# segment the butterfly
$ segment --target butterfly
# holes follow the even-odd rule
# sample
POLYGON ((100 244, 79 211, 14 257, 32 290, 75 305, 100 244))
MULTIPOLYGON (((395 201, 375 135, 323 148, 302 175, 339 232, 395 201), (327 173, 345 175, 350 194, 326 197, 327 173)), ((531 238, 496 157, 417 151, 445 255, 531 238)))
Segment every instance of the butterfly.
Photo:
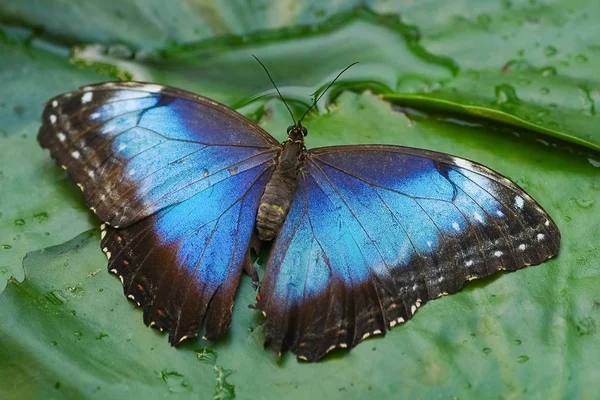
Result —
POLYGON ((197 335, 204 326, 203 338, 216 341, 231 325, 234 296, 244 270, 258 282, 253 253, 256 242, 273 242, 254 306, 265 315, 265 345, 279 353, 290 350, 301 360, 317 361, 336 348, 352 348, 371 335, 385 335, 389 329, 410 319, 424 302, 459 291, 467 281, 544 262, 559 253, 560 231, 547 213, 515 183, 480 164, 443 153, 393 145, 353 145, 305 149, 306 128, 299 121, 287 129, 288 139, 281 143, 243 115, 212 100, 172 87, 136 82, 108 82, 81 88, 48 100, 37 139, 82 190, 86 202, 102 221, 101 246, 108 258, 108 269, 121 279, 125 295, 143 309, 143 323, 168 332, 172 346, 197 335))

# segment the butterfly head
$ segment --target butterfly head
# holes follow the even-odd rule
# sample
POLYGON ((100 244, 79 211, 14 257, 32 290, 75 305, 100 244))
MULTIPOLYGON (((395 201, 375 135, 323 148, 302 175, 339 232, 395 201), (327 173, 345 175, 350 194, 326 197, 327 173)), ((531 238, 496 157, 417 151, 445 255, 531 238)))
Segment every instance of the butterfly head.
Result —
POLYGON ((307 136, 308 132, 306 128, 302 126, 303 125, 299 122, 294 125, 292 125, 287 128, 288 140, 290 140, 296 142, 302 142, 304 141, 304 137, 307 136))

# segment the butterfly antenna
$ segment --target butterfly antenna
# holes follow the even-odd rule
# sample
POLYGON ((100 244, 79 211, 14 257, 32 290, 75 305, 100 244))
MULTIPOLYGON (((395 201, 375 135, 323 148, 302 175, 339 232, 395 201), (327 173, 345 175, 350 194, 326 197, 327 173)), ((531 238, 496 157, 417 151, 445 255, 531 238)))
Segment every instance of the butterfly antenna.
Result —
POLYGON ((359 63, 360 62, 354 62, 341 71, 336 77, 325 89, 318 97, 302 116, 298 122, 299 124, 308 113, 317 103, 321 98, 328 90, 337 80, 340 76, 350 68, 355 65, 359 63))
POLYGON ((253 55, 252 55, 264 69, 271 82, 275 88, 279 96, 284 103, 290 114, 293 121, 294 121, 294 125, 296 125, 296 121, 292 112, 287 103, 283 97, 265 65, 259 60, 257 56, 253 55))

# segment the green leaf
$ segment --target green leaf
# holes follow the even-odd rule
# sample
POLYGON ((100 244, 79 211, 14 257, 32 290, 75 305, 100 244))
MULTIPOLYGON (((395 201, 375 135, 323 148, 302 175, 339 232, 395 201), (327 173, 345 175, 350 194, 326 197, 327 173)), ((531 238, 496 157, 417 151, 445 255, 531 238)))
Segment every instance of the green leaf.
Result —
MULTIPOLYGON (((560 257, 547 263, 471 285, 461 293, 428 303, 410 322, 391 331, 385 338, 366 341, 349 353, 337 352, 320 364, 299 363, 288 354, 278 361, 276 356, 262 348, 263 333, 257 313, 247 308, 254 296, 249 279, 244 279, 237 298, 231 334, 212 346, 200 340, 172 350, 164 336, 143 326, 140 312, 124 299, 118 280, 106 272, 106 261, 99 250, 98 237, 85 234, 64 245, 30 254, 24 263, 28 278, 22 283, 9 285, 0 300, 3 367, 0 374, 6 381, 20 380, 19 392, 52 391, 58 397, 96 396, 124 398, 135 392, 160 397, 171 391, 173 396, 189 397, 191 392, 211 398, 226 370, 234 371, 225 379, 240 398, 306 397, 314 390, 331 398, 358 396, 388 397, 398 393, 427 397, 442 393, 464 397, 483 397, 492 392, 504 397, 533 393, 543 396, 558 392, 569 398, 596 392, 595 378, 600 365, 597 355, 597 327, 600 323, 597 290, 600 281, 597 215, 600 202, 599 168, 590 163, 596 156, 558 142, 545 143, 473 123, 467 124, 425 115, 406 115, 373 96, 345 93, 330 113, 308 119, 310 146, 344 143, 382 142, 416 146, 449 152, 484 163, 518 182, 548 210, 560 227, 564 240, 560 257), (218 356, 215 362, 221 372, 198 363, 198 359, 207 360, 207 347, 218 356)), ((286 111, 280 102, 269 103, 265 128, 282 137, 287 122, 286 111)))
POLYGON ((425 1, 405 6, 401 3, 380 3, 379 11, 402 13, 404 21, 418 26, 421 33, 421 45, 434 54, 451 58, 460 67, 460 72, 453 80, 417 97, 392 96, 407 104, 422 104, 425 98, 431 100, 430 106, 484 117, 524 127, 600 150, 600 131, 597 127, 600 121, 597 111, 600 100, 600 79, 597 72, 600 61, 600 49, 598 45, 596 23, 600 17, 600 11, 593 0, 553 1, 506 0, 494 2, 468 1, 459 2, 425 1))
POLYGON ((3 92, 0 107, 0 181, 0 293, 4 288, 7 280, 11 275, 20 280, 24 279, 21 262, 26 252, 61 243, 92 227, 94 223, 81 198, 65 173, 50 162, 48 153, 39 147, 35 139, 43 106, 47 99, 59 93, 103 78, 98 74, 73 67, 66 63, 64 57, 13 43, 0 41, 0 51, 3 55, 0 77, 3 92))
MULTIPOLYGON (((598 341, 600 318, 600 226, 600 156, 589 148, 597 148, 598 134, 595 112, 599 60, 592 42, 596 9, 590 1, 553 2, 496 2, 431 0, 419 2, 370 2, 370 7, 383 16, 361 9, 350 11, 336 2, 324 12, 312 14, 310 2, 284 3, 277 9, 269 2, 236 8, 216 2, 189 2, 195 11, 173 21, 170 17, 182 14, 183 4, 156 14, 158 3, 74 3, 66 7, 55 0, 38 9, 28 3, 0 4, 2 19, 46 29, 42 41, 35 30, 4 26, 7 34, 0 40, 2 97, 0 107, 0 287, 10 274, 15 277, 0 295, 0 398, 228 398, 386 398, 390 397, 445 398, 531 397, 594 398, 600 396, 596 378, 600 372, 598 341), (100 223, 86 209, 79 191, 34 140, 45 99, 87 83, 118 77, 148 78, 194 90, 232 105, 270 89, 267 78, 249 55, 254 52, 264 60, 287 95, 305 103, 312 92, 352 61, 368 60, 350 71, 331 97, 337 101, 306 118, 308 147, 356 143, 391 143, 444 151, 482 163, 516 181, 546 209, 558 224, 563 238, 560 255, 547 263, 471 284, 460 293, 428 303, 411 321, 390 331, 385 338, 369 339, 350 352, 336 351, 319 364, 298 363, 289 353, 280 358, 262 348, 264 334, 259 314, 247 308, 255 298, 249 279, 243 278, 237 298, 231 332, 219 343, 188 342, 176 350, 169 346, 165 336, 143 325, 141 312, 124 298, 118 279, 108 274, 96 231, 85 232, 100 223), (412 108, 399 108, 370 93, 355 94, 341 89, 361 91, 368 87, 412 108), (70 45, 89 41, 103 45, 76 48, 69 63, 70 45), (27 251, 24 281, 20 261, 27 251), (242 35, 212 38, 214 32, 242 35), (534 115, 547 107, 553 109, 547 116, 534 115), (116 15, 114 9, 127 11, 125 17, 116 15), (543 52, 550 43, 558 50, 543 52), (393 15, 400 10, 403 22, 393 15)), ((280 101, 261 98, 243 109, 281 141, 290 118, 280 101)))
POLYGON ((74 2, 67 5, 60 1, 51 0, 44 3, 43 8, 34 0, 25 0, 20 2, 6 3, 0 5, 0 12, 3 22, 17 23, 45 31, 51 36, 72 44, 86 42, 110 44, 123 43, 137 48, 152 49, 165 47, 174 43, 183 43, 200 40, 217 35, 232 34, 241 35, 260 30, 274 29, 297 24, 308 25, 321 22, 334 15, 348 11, 363 2, 356 0, 342 2, 330 0, 316 2, 289 0, 255 0, 243 2, 229 0, 218 1, 193 0, 185 2, 175 2, 166 7, 162 0, 136 0, 125 2, 114 0, 108 0, 101 2, 74 2))

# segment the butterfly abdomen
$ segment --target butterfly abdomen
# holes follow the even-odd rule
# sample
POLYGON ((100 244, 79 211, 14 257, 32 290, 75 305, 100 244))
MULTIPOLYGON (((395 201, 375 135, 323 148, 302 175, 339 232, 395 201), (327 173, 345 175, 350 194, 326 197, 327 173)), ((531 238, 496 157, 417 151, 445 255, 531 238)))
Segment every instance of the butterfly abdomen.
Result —
POLYGON ((296 189, 296 177, 276 171, 271 180, 267 185, 259 206, 257 217, 257 228, 260 240, 269 241, 273 239, 279 231, 287 215, 293 197, 296 189))
POLYGON ((260 240, 265 241, 269 241, 276 237, 287 216, 291 203, 296 191, 297 181, 297 173, 300 163, 300 159, 302 151, 302 146, 297 143, 291 142, 286 142, 279 157, 278 163, 274 172, 266 187, 261 199, 257 215, 256 226, 260 240))

